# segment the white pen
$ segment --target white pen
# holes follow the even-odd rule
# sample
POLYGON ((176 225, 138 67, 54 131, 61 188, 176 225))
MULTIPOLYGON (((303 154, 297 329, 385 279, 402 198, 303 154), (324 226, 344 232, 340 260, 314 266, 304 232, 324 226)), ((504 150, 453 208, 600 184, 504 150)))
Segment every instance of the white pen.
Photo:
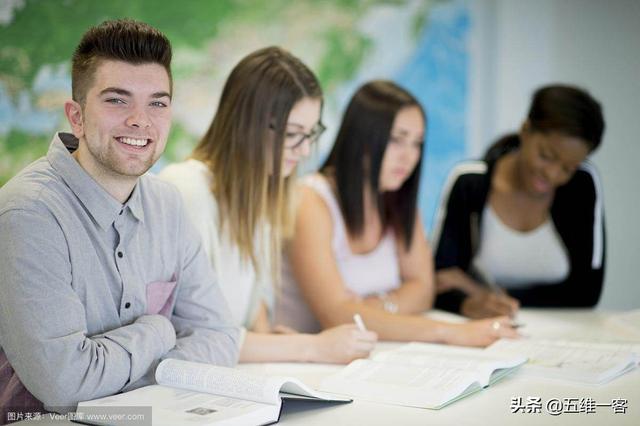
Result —
POLYGON ((355 315, 354 313, 353 319, 359 330, 364 332, 367 331, 367 330, 363 321, 361 317, 357 312, 355 315))

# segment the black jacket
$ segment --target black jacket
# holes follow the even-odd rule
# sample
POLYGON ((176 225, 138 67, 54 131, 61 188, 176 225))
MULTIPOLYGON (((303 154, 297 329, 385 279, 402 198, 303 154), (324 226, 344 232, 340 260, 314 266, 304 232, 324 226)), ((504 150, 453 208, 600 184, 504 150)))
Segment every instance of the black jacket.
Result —
MULTIPOLYGON (((568 252, 570 267, 570 272, 565 280, 551 284, 538 284, 534 282, 524 288, 509 290, 509 294, 520 301, 522 306, 545 307, 592 307, 599 301, 604 277, 605 251, 605 232, 602 193, 597 171, 591 163, 584 162, 567 184, 557 188, 551 208, 551 218, 568 252)), ((437 270, 457 266, 469 274, 471 262, 477 252, 483 210, 488 197, 494 165, 499 157, 518 147, 517 139, 497 152, 490 151, 484 161, 466 162, 455 167, 451 173, 444 191, 434 235, 436 250, 435 262, 437 270)), ((436 307, 458 313, 465 294, 457 289, 437 295, 436 307)))

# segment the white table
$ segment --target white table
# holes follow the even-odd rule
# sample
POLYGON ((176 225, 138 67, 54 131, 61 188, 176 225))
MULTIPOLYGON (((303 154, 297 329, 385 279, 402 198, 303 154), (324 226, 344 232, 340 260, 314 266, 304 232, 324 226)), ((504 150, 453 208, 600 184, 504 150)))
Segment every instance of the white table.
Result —
MULTIPOLYGON (((356 400, 351 404, 327 406, 296 402, 285 407, 279 423, 285 425, 372 425, 437 425, 441 424, 478 425, 532 425, 536 424, 581 425, 640 425, 640 368, 603 385, 592 386, 536 377, 518 371, 488 388, 456 402, 440 410, 430 410, 379 404, 356 400), (616 414, 611 407, 598 406, 595 413, 581 413, 575 414, 564 412, 556 416, 546 413, 546 403, 551 399, 563 400, 565 398, 591 398, 601 404, 610 404, 613 399, 623 398, 628 400, 626 414, 616 414), (541 413, 512 413, 511 404, 514 397, 521 397, 525 404, 529 397, 539 397, 542 403, 541 413)), ((640 335, 620 327, 608 320, 609 313, 589 310, 545 310, 523 309, 517 320, 525 325, 521 332, 535 338, 561 338, 575 340, 640 342, 640 335)), ((285 375, 297 377, 313 387, 317 386, 324 376, 339 370, 339 366, 303 364, 244 364, 240 368, 277 375, 285 375)), ((383 342, 378 350, 388 349, 397 345, 383 342)), ((437 312, 436 316, 444 317, 448 315, 437 312)))
MULTIPOLYGON (((329 405, 299 401, 286 403, 279 424, 312 426, 369 425, 399 426, 424 425, 532 425, 640 425, 640 368, 603 385, 591 386, 535 377, 518 371, 486 389, 456 402, 440 410, 430 410, 379 404, 356 400, 351 404, 329 405), (601 404, 609 404, 614 399, 623 398, 628 400, 626 414, 616 414, 610 407, 598 406, 595 413, 570 414, 565 412, 556 416, 548 415, 545 405, 551 399, 561 400, 565 398, 591 398, 601 404), (512 399, 519 397, 525 402, 530 397, 539 397, 543 405, 540 413, 511 413, 512 399)), ((523 309, 517 321, 525 324, 521 332, 535 338, 558 338, 574 340, 640 342, 640 333, 634 333, 611 322, 607 312, 587 310, 545 310, 523 309)), ((336 372, 342 366, 311 364, 271 363, 267 364, 243 364, 239 368, 262 373, 297 377, 312 387, 316 387, 326 375, 336 372)), ((33 425, 72 424, 68 422, 37 421, 28 423, 33 425)), ((389 350, 398 344, 379 342, 377 350, 389 350)), ((437 312, 429 316, 460 320, 448 314, 437 312)))

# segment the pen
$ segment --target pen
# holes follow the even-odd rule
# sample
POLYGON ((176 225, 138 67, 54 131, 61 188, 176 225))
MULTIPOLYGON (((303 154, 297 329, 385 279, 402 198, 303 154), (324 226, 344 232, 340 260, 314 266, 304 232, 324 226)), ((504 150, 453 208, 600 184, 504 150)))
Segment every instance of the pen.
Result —
MULTIPOLYGON (((491 274, 487 273, 482 266, 475 264, 474 267, 476 272, 478 276, 489 288, 493 293, 504 296, 508 296, 508 293, 500 286, 496 282, 493 278, 491 274)), ((514 328, 519 328, 523 324, 515 323, 511 325, 514 328)), ((515 315, 513 309, 509 315, 512 319, 515 315)))
POLYGON ((353 319, 359 330, 364 332, 367 331, 367 330, 363 321, 360 315, 356 313, 355 315, 354 313, 353 319))

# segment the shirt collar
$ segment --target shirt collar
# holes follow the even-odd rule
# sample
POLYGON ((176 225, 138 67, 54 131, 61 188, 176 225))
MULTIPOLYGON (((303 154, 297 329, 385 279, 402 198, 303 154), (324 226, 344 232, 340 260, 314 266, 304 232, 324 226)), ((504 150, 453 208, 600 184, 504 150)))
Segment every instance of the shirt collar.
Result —
MULTIPOLYGON (((47 154, 47 159, 80 201, 94 220, 103 230, 107 230, 115 220, 123 206, 100 186, 79 164, 71 154, 78 148, 78 140, 73 134, 59 132, 54 137, 47 154)), ((133 192, 129 202, 137 200, 139 206, 139 194, 133 199, 133 192)), ((141 210, 137 206, 138 214, 141 210)), ((132 212, 136 213, 132 207, 132 212)))
POLYGON ((144 178, 140 177, 137 182, 137 183, 128 200, 125 204, 130 210, 134 217, 140 222, 144 222, 144 211, 143 207, 142 198, 143 186, 144 178))

